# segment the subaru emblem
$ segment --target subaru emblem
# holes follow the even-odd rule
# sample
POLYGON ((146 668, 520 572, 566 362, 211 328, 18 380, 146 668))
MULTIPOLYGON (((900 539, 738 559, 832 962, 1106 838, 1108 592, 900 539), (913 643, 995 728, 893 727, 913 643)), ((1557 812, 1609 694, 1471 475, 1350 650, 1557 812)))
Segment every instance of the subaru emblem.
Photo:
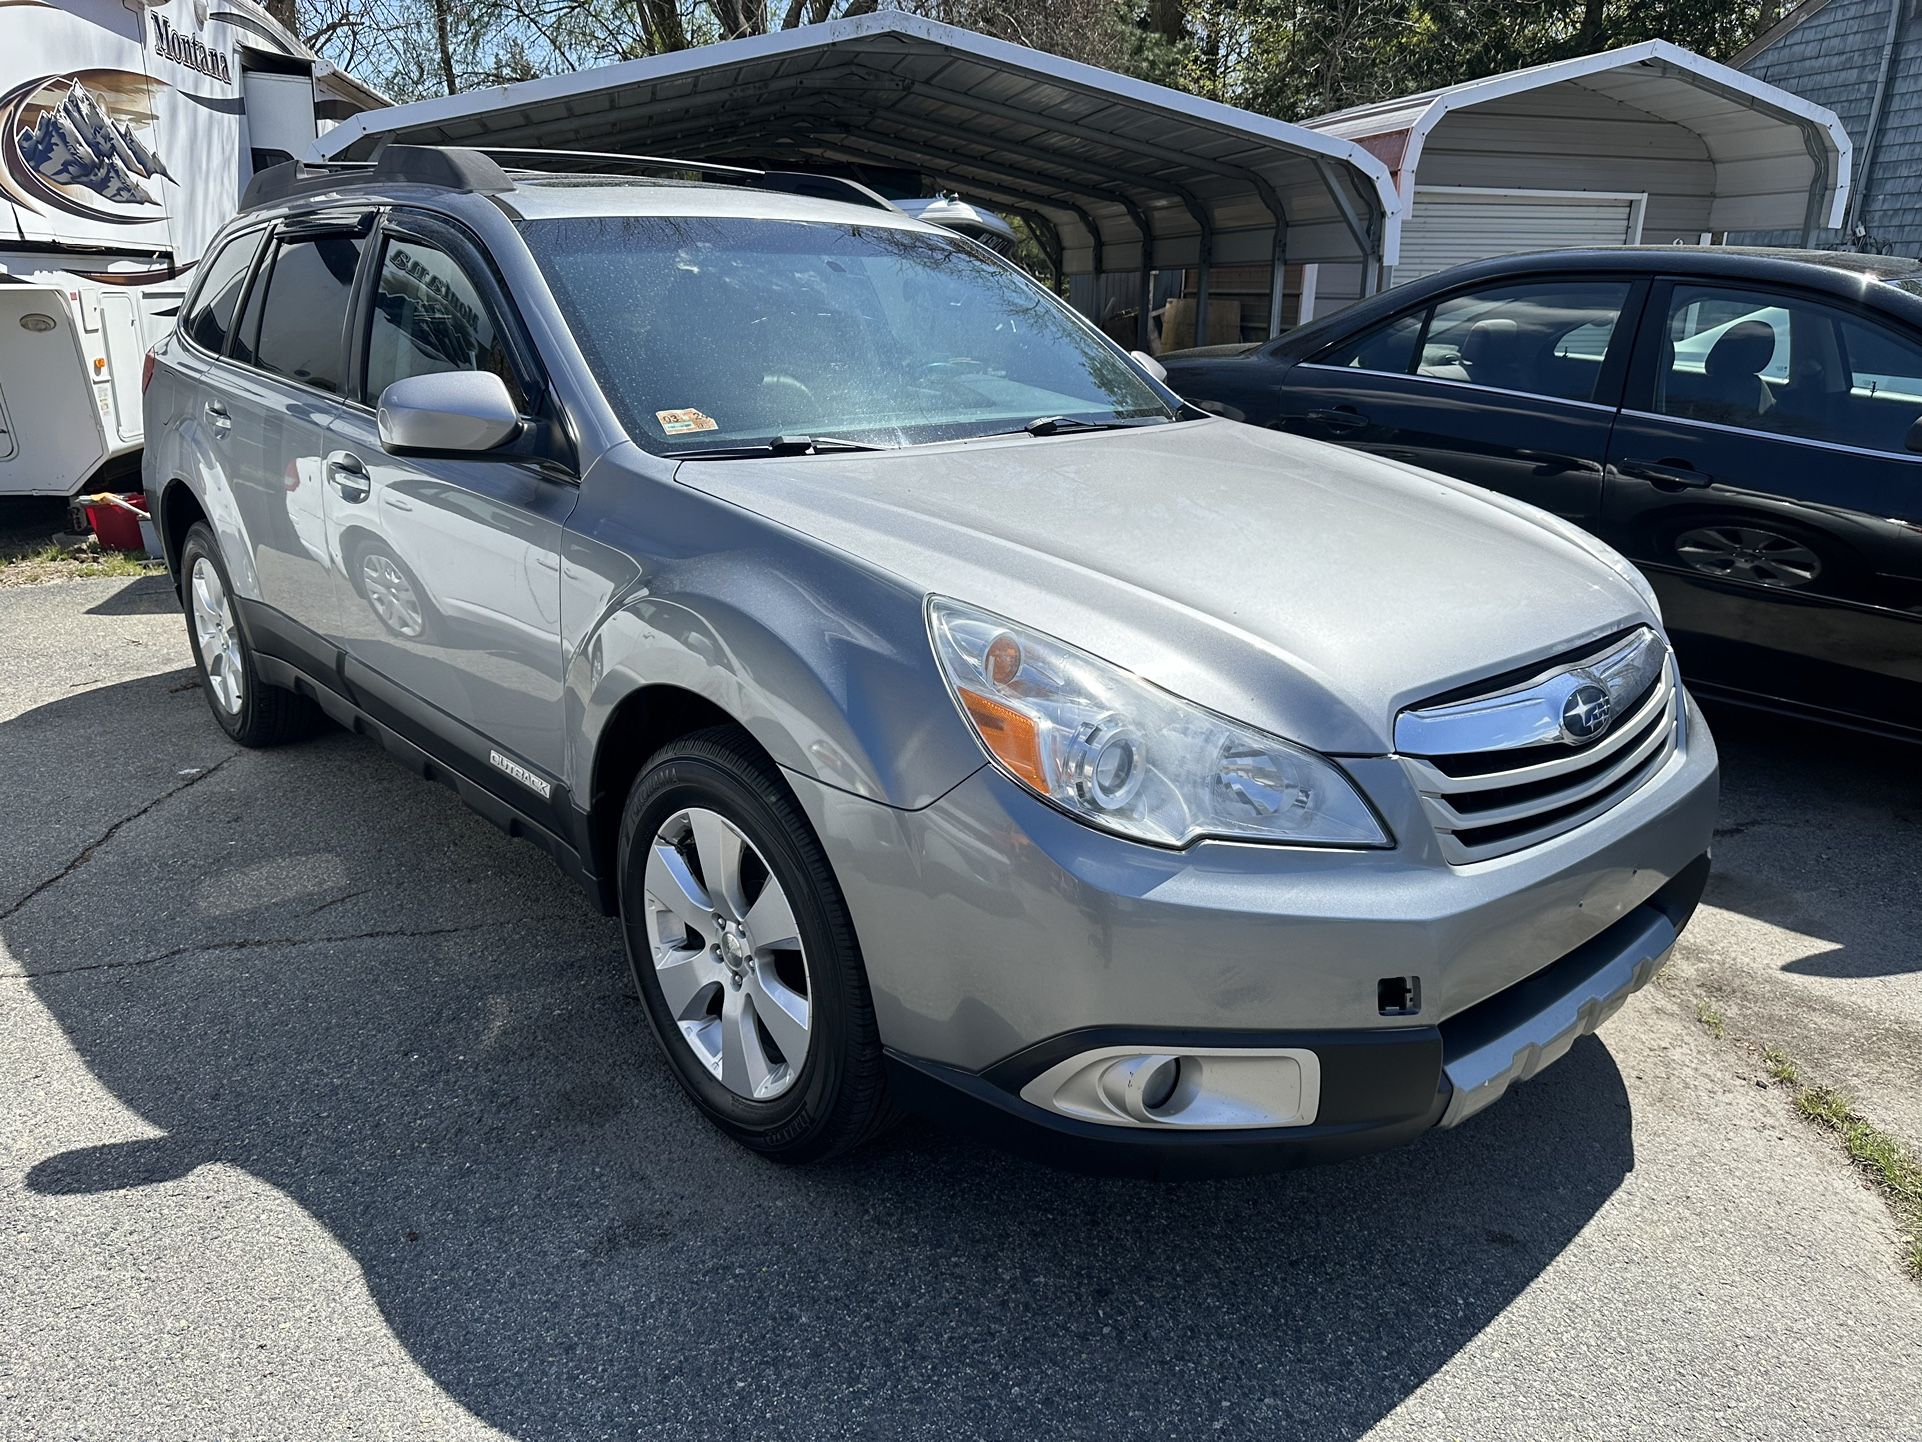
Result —
POLYGON ((1586 682, 1577 686, 1567 697, 1561 710, 1560 725, 1563 737, 1572 745, 1584 745, 1597 739, 1607 730, 1612 720, 1613 702, 1607 690, 1595 683, 1586 682))

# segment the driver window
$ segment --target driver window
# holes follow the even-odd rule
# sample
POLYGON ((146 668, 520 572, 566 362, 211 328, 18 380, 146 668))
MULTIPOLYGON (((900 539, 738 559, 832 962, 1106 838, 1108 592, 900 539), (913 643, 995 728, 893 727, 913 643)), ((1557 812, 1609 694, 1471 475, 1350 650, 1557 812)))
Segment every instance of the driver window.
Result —
POLYGON ((1414 359, 1414 349, 1427 313, 1424 308, 1397 316, 1370 329, 1315 356, 1315 363, 1382 373, 1407 374, 1414 359))
POLYGON ((1416 370, 1420 375, 1565 400, 1593 401, 1608 348, 1631 288, 1628 282, 1550 281, 1530 283, 1506 283, 1451 297, 1435 307, 1416 370))
POLYGON ((366 395, 374 403, 389 384, 405 377, 459 370, 484 370, 500 376, 520 409, 527 410, 526 398, 499 331, 479 291, 455 261, 441 249, 415 240, 395 237, 386 241, 375 295, 366 358, 366 395))

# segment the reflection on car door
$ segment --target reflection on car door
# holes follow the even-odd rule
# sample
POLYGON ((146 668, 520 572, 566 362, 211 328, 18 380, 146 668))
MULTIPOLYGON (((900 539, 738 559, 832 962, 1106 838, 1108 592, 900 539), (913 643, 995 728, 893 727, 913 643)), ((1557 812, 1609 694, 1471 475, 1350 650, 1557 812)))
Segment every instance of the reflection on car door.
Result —
POLYGON ((1883 717, 1922 717, 1922 457, 1907 449, 1911 429, 1922 416, 1922 336, 1905 334, 1885 319, 1785 291, 1679 281, 1656 288, 1629 382, 1628 400, 1611 442, 1602 534, 1653 578, 1686 670, 1698 680, 1728 689, 1790 697, 1813 707, 1883 717))
MULTIPOLYGON (((534 377, 496 318, 505 311, 493 286, 476 283, 480 260, 453 236, 420 221, 383 227, 369 271, 368 293, 358 321, 362 403, 341 408, 329 439, 328 533, 337 564, 340 636, 356 691, 397 712, 403 725, 430 729, 443 747, 486 753, 480 734, 550 780, 562 774, 559 567, 562 527, 578 492, 526 460, 479 455, 446 458, 392 457, 381 448, 374 405, 384 387, 407 376, 480 368, 500 373, 526 412, 534 377)), ((479 778, 521 805, 530 799, 503 786, 501 763, 479 778)))
POLYGON ((318 640, 334 630, 334 589, 327 549, 320 479, 326 430, 344 381, 346 317, 362 246, 361 219, 352 216, 307 218, 283 226, 268 247, 235 328, 229 355, 238 366, 226 369, 221 390, 230 425, 227 434, 233 460, 227 479, 246 534, 264 610, 250 617, 255 643, 265 651, 313 666, 321 655, 318 640))
POLYGON ((1592 523, 1599 512, 1603 460, 1642 286, 1630 280, 1597 278, 1551 278, 1491 283, 1414 308, 1292 367, 1281 395, 1281 428, 1444 472, 1543 507, 1573 521, 1592 523))

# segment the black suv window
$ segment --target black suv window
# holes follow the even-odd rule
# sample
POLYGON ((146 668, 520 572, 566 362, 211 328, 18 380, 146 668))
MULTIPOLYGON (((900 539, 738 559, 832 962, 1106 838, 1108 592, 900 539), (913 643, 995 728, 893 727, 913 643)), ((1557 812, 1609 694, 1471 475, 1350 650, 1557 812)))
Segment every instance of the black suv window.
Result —
POLYGON ((478 289, 456 261, 440 248, 404 236, 387 240, 378 274, 366 356, 366 396, 375 403, 388 384, 410 376, 461 370, 484 370, 498 375, 524 411, 527 402, 500 331, 478 289))
POLYGON ((235 312, 248 270, 259 241, 259 230, 231 237, 204 266, 200 282, 181 324, 182 332, 197 345, 216 354, 223 352, 232 327, 235 312))
POLYGON ((351 289, 364 241, 350 235, 330 235, 278 244, 271 271, 263 280, 264 295, 258 306, 258 326, 250 359, 263 371, 287 377, 332 393, 341 390, 345 369, 343 339, 351 289))

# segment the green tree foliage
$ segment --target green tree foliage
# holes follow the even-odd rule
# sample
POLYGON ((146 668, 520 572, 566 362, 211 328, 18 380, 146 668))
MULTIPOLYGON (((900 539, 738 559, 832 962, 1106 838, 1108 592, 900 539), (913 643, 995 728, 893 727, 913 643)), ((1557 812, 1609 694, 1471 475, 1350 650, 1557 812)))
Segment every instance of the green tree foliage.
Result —
POLYGON ((1138 6, 1136 22, 1165 74, 1177 76, 1192 90, 1279 117, 1300 119, 1351 106, 1659 37, 1717 59, 1731 56, 1780 15, 1780 0, 1431 0, 1192 0, 1178 6, 1179 23, 1168 23, 1173 0, 1138 6))
MULTIPOLYGON (((1778 17, 1781 0, 892 0, 893 6, 1285 118, 1301 119, 1359 103, 1659 37, 1716 58, 1727 58, 1778 17)), ((581 68, 870 11, 878 0, 272 0, 323 55, 404 99, 581 68)))

